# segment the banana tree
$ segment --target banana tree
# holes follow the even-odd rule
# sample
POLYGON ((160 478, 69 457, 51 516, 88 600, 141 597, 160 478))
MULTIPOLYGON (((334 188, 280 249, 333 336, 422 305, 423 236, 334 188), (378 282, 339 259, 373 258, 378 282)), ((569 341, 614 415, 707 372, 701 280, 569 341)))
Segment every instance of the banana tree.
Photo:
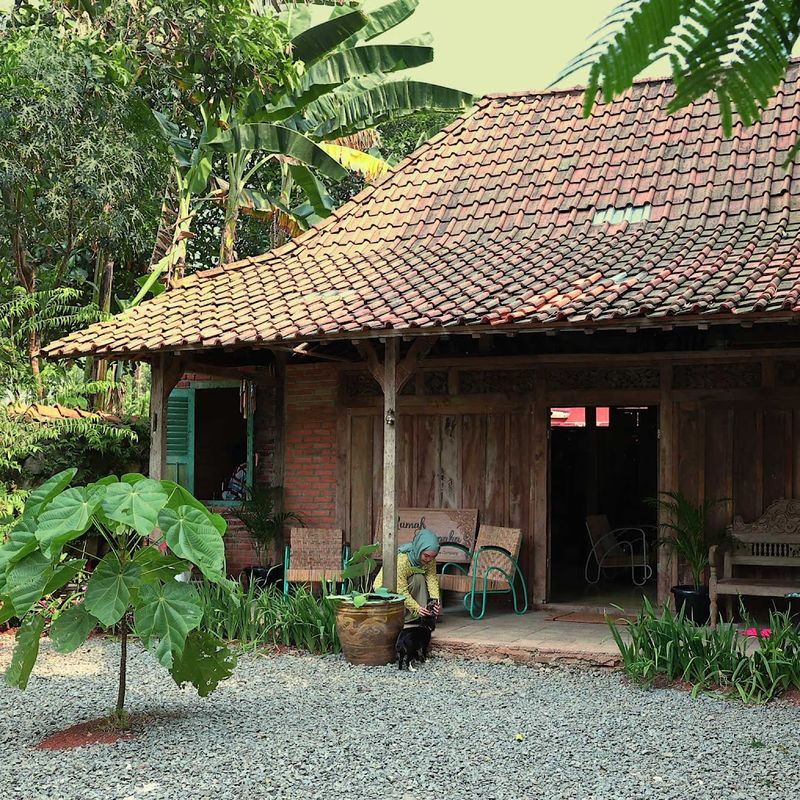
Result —
POLYGON ((191 682, 204 697, 232 673, 236 660, 223 641, 199 629, 203 609, 198 591, 189 583, 175 579, 195 566, 206 579, 227 589, 232 585, 225 576, 223 536, 227 525, 222 517, 211 513, 182 487, 168 480, 156 481, 137 474, 109 476, 87 486, 68 488, 76 469, 59 472, 29 495, 23 514, 0 549, 0 623, 14 617, 23 619, 16 635, 16 645, 4 678, 9 684, 25 690, 38 655, 41 636, 46 630, 57 652, 71 653, 81 646, 95 628, 118 631, 121 643, 117 699, 112 721, 124 723, 128 634, 134 632, 179 685, 191 682), (90 530, 100 536, 109 550, 91 573, 85 573, 86 562, 73 543, 90 530), (55 600, 69 583, 86 581, 86 588, 62 601, 55 600), (155 535, 161 536, 162 548, 149 543, 155 535))
POLYGON ((323 2, 283 3, 280 16, 290 33, 294 58, 302 63, 304 72, 297 85, 276 95, 254 90, 236 116, 227 121, 231 127, 209 141, 213 144, 223 143, 234 170, 229 167, 229 191, 226 208, 226 223, 222 248, 223 258, 230 256, 235 239, 237 210, 243 200, 247 211, 291 221, 284 231, 290 234, 310 226, 331 213, 334 204, 322 179, 336 179, 354 171, 369 181, 383 174, 390 166, 374 154, 352 146, 354 136, 372 130, 377 124, 419 112, 463 110, 471 105, 474 98, 468 93, 406 78, 393 80, 390 73, 414 68, 430 62, 435 55, 428 36, 399 44, 373 44, 372 40, 395 27, 413 13, 419 0, 394 0, 365 15, 360 9, 336 5, 327 20, 313 25, 314 16, 331 4, 323 2), (262 150, 270 155, 255 162, 251 157, 255 150, 246 144, 258 141, 266 124, 297 132, 318 145, 345 172, 321 168, 321 164, 300 160, 293 153, 262 150), (276 198, 261 194, 256 204, 247 184, 271 158, 277 158, 280 163, 280 190, 276 198), (242 169, 237 143, 241 143, 246 168, 242 169), (299 193, 299 205, 293 202, 299 193))

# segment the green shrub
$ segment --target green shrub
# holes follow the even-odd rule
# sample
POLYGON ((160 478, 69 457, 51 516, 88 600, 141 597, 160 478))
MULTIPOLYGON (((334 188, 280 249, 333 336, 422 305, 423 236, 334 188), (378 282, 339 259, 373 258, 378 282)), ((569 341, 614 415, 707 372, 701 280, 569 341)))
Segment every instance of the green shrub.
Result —
POLYGON ((703 690, 719 690, 746 702, 765 703, 790 687, 800 688, 800 637, 788 613, 772 611, 769 617, 769 636, 758 633, 758 648, 748 653, 747 640, 732 625, 722 625, 714 630, 684 620, 683 611, 673 615, 667 605, 657 611, 646 598, 643 608, 636 620, 622 620, 616 623, 607 616, 607 622, 621 654, 624 672, 637 682, 650 686, 660 676, 670 682, 681 681, 691 684, 693 697, 703 690), (627 641, 622 631, 628 632, 627 641))
POLYGON ((286 597, 276 585, 261 589, 252 581, 247 589, 240 583, 230 596, 213 584, 205 582, 198 585, 204 610, 200 628, 227 641, 238 641, 242 648, 252 648, 265 645, 282 645, 300 648, 313 653, 339 653, 340 646, 335 629, 335 614, 333 604, 317 598, 303 587, 297 587, 286 597))

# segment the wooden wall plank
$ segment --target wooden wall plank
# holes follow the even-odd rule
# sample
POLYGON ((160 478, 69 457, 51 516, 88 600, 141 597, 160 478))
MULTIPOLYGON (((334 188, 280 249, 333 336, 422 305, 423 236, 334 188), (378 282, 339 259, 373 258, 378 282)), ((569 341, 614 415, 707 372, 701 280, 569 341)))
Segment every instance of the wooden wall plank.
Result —
POLYGON ((722 533, 732 520, 733 490, 734 413, 732 408, 712 406, 706 410, 705 437, 705 499, 722 501, 710 509, 707 521, 707 529, 710 535, 722 533))
POLYGON ((760 471, 762 442, 760 433, 762 412, 753 407, 737 407, 734 411, 733 478, 733 511, 735 515, 740 515, 747 521, 752 521, 758 518, 762 510, 761 491, 762 484, 760 471))
POLYGON ((482 508, 485 492, 486 421, 486 415, 469 414, 461 416, 461 486, 462 508, 482 508))
POLYGON ((507 526, 519 528, 523 531, 523 545, 520 551, 520 565, 524 575, 532 575, 533 552, 529 518, 529 501, 532 472, 530 465, 531 452, 530 445, 530 413, 508 416, 511 443, 506 461, 508 465, 508 480, 507 485, 508 511, 507 526))
POLYGON ((415 462, 414 451, 414 417, 400 414, 397 419, 397 441, 398 453, 397 476, 398 507, 413 507, 413 499, 414 467, 415 462))
POLYGON ((384 430, 383 415, 378 415, 371 418, 372 422, 372 491, 372 503, 371 532, 376 530, 383 505, 384 452, 384 430))
POLYGON ((695 403, 680 403, 677 408, 677 416, 679 443, 678 454, 678 489, 691 501, 696 503, 701 501, 703 493, 701 468, 703 443, 701 439, 701 429, 700 410, 695 403))
POLYGON ((775 500, 787 497, 787 484, 791 492, 791 441, 790 414, 785 410, 764 410, 763 415, 763 510, 775 500))
POLYGON ((351 473, 350 482, 350 515, 349 534, 350 544, 354 549, 371 541, 373 518, 373 417, 355 417, 351 419, 350 454, 351 473))
POLYGON ((483 503, 480 507, 481 511, 480 522, 486 524, 504 526, 505 496, 506 488, 504 484, 505 472, 506 419, 504 414, 489 414, 487 418, 487 442, 484 472, 485 478, 485 490, 483 503))
POLYGON ((461 500, 460 428, 460 417, 456 415, 446 415, 441 417, 440 434, 441 447, 440 462, 440 476, 441 508, 458 508, 463 507, 461 500))
POLYGON ((440 443, 440 417, 435 415, 415 415, 415 450, 416 462, 414 466, 415 470, 414 501, 413 506, 421 508, 432 508, 439 507, 441 495, 440 484, 440 472, 441 468, 440 459, 441 448, 440 443))

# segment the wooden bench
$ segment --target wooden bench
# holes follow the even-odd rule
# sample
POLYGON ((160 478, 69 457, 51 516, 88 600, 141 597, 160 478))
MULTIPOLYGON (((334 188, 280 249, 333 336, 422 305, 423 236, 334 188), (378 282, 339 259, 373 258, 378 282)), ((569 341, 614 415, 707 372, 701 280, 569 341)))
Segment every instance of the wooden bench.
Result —
POLYGON ((800 500, 777 500, 771 504, 760 518, 751 523, 746 523, 738 515, 728 530, 730 540, 724 545, 711 547, 709 552, 710 576, 711 625, 716 628, 718 617, 718 600, 720 595, 725 595, 728 617, 732 617, 734 596, 784 597, 788 593, 800 590, 800 574, 780 575, 773 577, 749 577, 736 573, 740 567, 783 568, 784 573, 790 573, 792 568, 800 568, 800 500), (722 554, 723 560, 721 571, 719 561, 722 554))
MULTIPOLYGON (((448 562, 469 563, 469 557, 460 549, 446 547, 447 543, 451 542, 471 552, 474 547, 478 520, 478 509, 398 508, 398 524, 396 532, 398 547, 411 541, 420 529, 426 528, 432 531, 438 538, 442 547, 438 559, 442 563, 448 562)), ((380 511, 372 542, 381 543, 382 535, 382 513, 380 511)), ((382 559, 382 553, 378 552, 375 558, 382 559)))

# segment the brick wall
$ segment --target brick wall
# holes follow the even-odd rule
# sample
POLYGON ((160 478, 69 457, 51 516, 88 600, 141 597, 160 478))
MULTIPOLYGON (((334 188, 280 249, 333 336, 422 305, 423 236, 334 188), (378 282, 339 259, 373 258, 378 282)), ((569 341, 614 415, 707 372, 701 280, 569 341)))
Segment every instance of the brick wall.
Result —
POLYGON ((227 571, 229 576, 236 578, 244 568, 258 564, 258 560, 254 551, 250 535, 242 523, 233 513, 230 507, 216 507, 210 506, 210 510, 223 516, 229 525, 224 537, 227 571))
POLYGON ((284 480, 285 494, 284 505, 286 509, 300 513, 307 527, 335 527, 336 463, 337 451, 336 428, 336 404, 338 373, 336 365, 288 365, 286 371, 285 465, 284 480))

